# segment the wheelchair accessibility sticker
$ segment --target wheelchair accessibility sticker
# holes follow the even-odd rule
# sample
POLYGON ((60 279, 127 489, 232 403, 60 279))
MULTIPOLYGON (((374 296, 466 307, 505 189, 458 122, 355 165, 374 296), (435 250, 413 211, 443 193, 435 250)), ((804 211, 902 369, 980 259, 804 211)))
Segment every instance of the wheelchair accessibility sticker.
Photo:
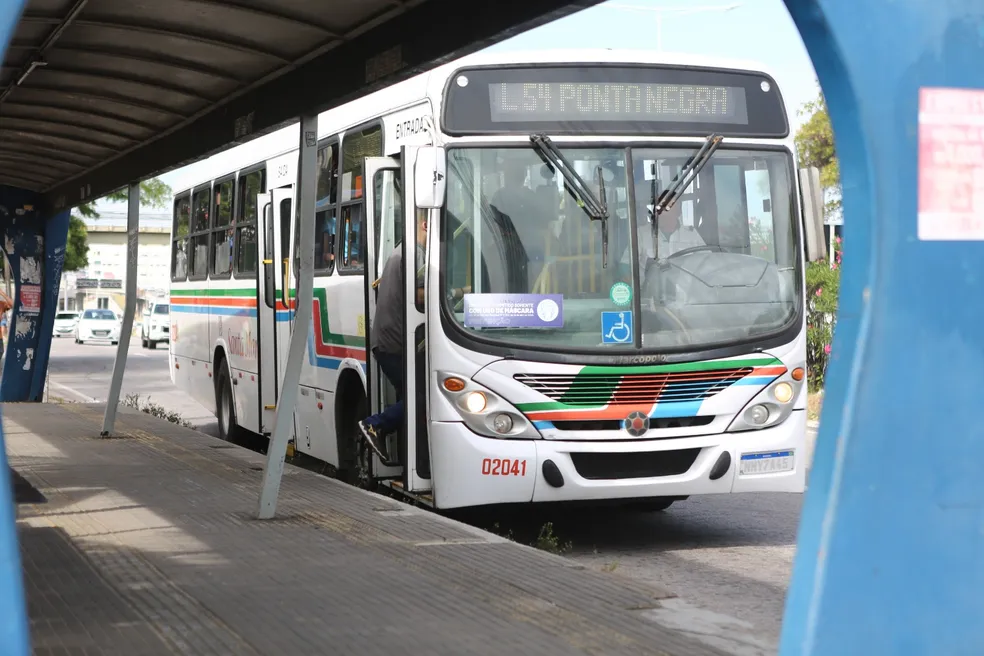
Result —
POLYGON ((633 342, 633 319, 631 311, 606 311, 601 313, 602 327, 602 344, 624 344, 633 342))

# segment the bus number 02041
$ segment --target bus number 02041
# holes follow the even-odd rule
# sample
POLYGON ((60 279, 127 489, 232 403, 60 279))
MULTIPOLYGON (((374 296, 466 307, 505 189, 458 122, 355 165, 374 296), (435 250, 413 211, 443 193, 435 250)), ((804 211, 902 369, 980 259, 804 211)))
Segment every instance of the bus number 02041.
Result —
POLYGON ((497 459, 485 458, 482 463, 482 475, 501 476, 526 476, 527 464, 527 460, 497 459))

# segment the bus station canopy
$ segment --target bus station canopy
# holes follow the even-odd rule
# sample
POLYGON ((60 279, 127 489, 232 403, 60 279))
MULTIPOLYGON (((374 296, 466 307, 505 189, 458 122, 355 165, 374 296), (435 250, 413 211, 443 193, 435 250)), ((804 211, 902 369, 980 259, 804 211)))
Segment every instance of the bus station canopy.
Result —
POLYGON ((93 200, 129 183, 152 177, 279 128, 305 113, 321 111, 553 19, 595 4, 597 0, 503 0, 487 4, 456 0, 28 0, 5 56, 0 81, 0 183, 42 193, 45 207, 56 210, 93 200))

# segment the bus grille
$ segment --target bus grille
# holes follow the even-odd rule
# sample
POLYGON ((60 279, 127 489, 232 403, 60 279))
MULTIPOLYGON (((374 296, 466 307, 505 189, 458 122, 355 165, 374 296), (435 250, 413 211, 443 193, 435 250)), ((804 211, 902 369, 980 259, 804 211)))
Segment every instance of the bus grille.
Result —
POLYGON ((752 372, 752 367, 743 367, 708 371, 632 374, 618 374, 596 373, 571 375, 563 374, 516 374, 514 378, 551 399, 572 406, 647 405, 659 402, 663 403, 703 401, 717 394, 752 372))

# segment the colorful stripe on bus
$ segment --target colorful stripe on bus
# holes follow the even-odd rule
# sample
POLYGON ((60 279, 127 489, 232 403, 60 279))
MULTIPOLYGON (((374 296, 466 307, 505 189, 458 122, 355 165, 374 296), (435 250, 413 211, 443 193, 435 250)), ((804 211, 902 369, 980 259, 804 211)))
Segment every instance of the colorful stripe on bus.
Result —
MULTIPOLYGON (((335 333, 331 331, 327 310, 327 296, 325 288, 314 289, 313 313, 313 328, 308 339, 308 357, 310 365, 326 369, 338 369, 344 359, 354 359, 364 364, 366 360, 365 338, 335 333)), ((171 311, 176 312, 248 317, 257 318, 256 289, 171 289, 171 311)), ((277 310, 276 317, 277 322, 288 321, 292 318, 293 310, 277 310)), ((281 299, 277 300, 278 309, 285 307, 281 299)), ((295 305, 292 297, 291 306, 295 305)))
POLYGON ((554 421, 622 420, 632 411, 645 412, 651 419, 697 416, 704 401, 732 386, 766 386, 788 371, 779 359, 772 358, 753 358, 666 365, 619 367, 584 367, 573 376, 557 375, 536 375, 516 376, 520 381, 553 400, 519 404, 518 408, 538 427, 549 428, 554 421))

